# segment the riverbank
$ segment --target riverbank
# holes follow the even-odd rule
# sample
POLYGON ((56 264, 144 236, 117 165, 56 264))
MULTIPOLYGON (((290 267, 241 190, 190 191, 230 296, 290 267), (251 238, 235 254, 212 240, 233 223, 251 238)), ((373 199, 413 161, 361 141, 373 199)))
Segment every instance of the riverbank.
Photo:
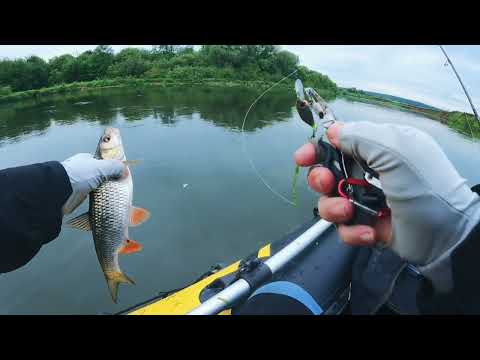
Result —
POLYGON ((404 111, 416 113, 440 122, 460 133, 471 138, 480 139, 480 125, 473 115, 467 113, 455 111, 451 112, 438 109, 420 107, 405 103, 367 94, 361 91, 352 91, 349 89, 341 89, 339 96, 349 100, 372 104, 404 111))
MULTIPOLYGON (((115 79, 97 80, 85 82, 77 82, 33 90, 29 90, 2 95, 0 93, 0 104, 20 102, 29 100, 38 101, 42 99, 47 99, 53 95, 57 95, 79 93, 85 93, 91 90, 126 87, 124 88, 161 87, 204 86, 221 87, 245 87, 255 89, 261 92, 275 84, 275 81, 263 80, 230 80, 213 78, 197 79, 179 79, 157 78, 126 78, 122 79, 115 79)), ((276 85, 276 90, 284 90, 291 91, 294 95, 294 81, 290 79, 276 85)), ((323 89, 318 89, 319 94, 327 100, 334 99, 338 93, 323 89)))
POLYGON ((253 87, 262 89, 270 86, 273 82, 264 81, 260 80, 256 81, 247 81, 235 80, 227 81, 219 79, 189 80, 176 80, 152 78, 148 79, 144 78, 129 78, 125 79, 118 79, 96 80, 85 82, 77 82, 33 90, 22 91, 0 96, 0 103, 7 103, 25 100, 34 100, 52 95, 63 94, 73 92, 78 92, 87 91, 91 89, 112 88, 130 87, 161 86, 187 86, 199 85, 222 86, 226 87, 233 86, 253 87))

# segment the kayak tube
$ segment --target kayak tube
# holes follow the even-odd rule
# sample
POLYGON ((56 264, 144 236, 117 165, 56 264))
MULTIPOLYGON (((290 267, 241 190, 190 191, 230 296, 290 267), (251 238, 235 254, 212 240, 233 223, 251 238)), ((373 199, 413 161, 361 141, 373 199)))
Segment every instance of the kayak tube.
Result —
MULTIPOLYGON (((352 268, 357 249, 342 242, 333 225, 326 228, 307 248, 289 262, 266 281, 250 291, 247 295, 217 314, 222 315, 332 315, 348 313, 352 268)), ((249 265, 266 261, 290 244, 320 220, 318 215, 295 230, 279 240, 269 243, 245 258, 226 266, 216 265, 189 285, 157 296, 142 303, 138 304, 119 313, 121 315, 187 315, 238 280, 241 274, 249 265)), ((417 310, 413 301, 420 274, 410 265, 398 278, 399 290, 394 291, 390 299, 382 309, 382 313, 399 313, 416 314, 417 310)))
MULTIPOLYGON (((321 309, 329 309, 340 299, 348 293, 351 267, 355 249, 342 243, 338 237, 333 225, 326 230, 304 252, 295 258, 283 269, 273 276, 269 283, 278 282, 273 286, 277 287, 281 285, 283 292, 300 288, 309 293, 321 309)), ((283 238, 274 242, 269 243, 244 259, 235 262, 225 267, 215 266, 206 273, 199 277, 195 282, 184 288, 165 294, 161 294, 140 304, 118 313, 124 315, 185 315, 225 288, 237 279, 241 265, 253 260, 266 260, 284 248, 319 220, 318 216, 310 220, 283 238)), ((244 313, 247 309, 238 305, 219 313, 223 315, 227 314, 244 313)), ((259 298, 268 297, 266 293, 261 294, 257 292, 254 297, 256 302, 259 298)), ((279 313, 284 310, 278 308, 279 313)))

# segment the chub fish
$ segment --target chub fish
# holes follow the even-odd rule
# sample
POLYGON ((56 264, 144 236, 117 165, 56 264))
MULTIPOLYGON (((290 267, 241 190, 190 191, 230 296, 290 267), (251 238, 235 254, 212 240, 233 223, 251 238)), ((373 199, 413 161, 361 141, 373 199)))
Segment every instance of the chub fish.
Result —
POLYGON ((148 211, 142 208, 132 206, 133 190, 133 182, 126 158, 119 129, 108 127, 104 132, 99 141, 95 155, 99 159, 112 159, 124 161, 125 171, 121 178, 104 182, 99 188, 90 193, 89 200, 89 211, 70 220, 67 224, 74 228, 87 231, 92 231, 97 256, 107 282, 113 301, 117 302, 118 287, 120 283, 134 284, 134 281, 124 274, 120 268, 118 258, 119 254, 128 254, 140 251, 142 247, 139 243, 131 239, 128 232, 129 226, 135 226, 139 225, 148 219, 150 215, 148 211))

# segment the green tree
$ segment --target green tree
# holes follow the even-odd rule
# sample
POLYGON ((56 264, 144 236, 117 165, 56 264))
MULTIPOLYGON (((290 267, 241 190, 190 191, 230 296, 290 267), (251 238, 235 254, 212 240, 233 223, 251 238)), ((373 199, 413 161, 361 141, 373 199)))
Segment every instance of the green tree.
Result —
POLYGON ((4 95, 10 92, 35 89, 51 85, 112 78, 144 77, 151 78, 159 78, 183 81, 199 81, 207 79, 214 79, 275 81, 297 69, 299 78, 303 80, 306 86, 313 86, 325 97, 335 96, 339 91, 335 83, 326 76, 299 65, 297 56, 274 45, 204 45, 197 51, 190 45, 154 45, 151 50, 136 48, 125 48, 116 55, 109 45, 99 45, 93 50, 85 51, 78 56, 64 55, 53 58, 48 63, 37 57, 30 57, 26 59, 0 60, 0 87, 4 95))
POLYGON ((25 76, 25 83, 24 88, 26 89, 30 88, 37 89, 48 86, 48 64, 41 58, 37 56, 32 56, 26 59, 26 63, 27 67, 25 76))
POLYGON ((120 51, 114 58, 114 62, 119 62, 127 60, 129 58, 135 57, 136 58, 141 58, 147 62, 150 58, 150 53, 149 51, 145 49, 135 48, 125 48, 120 51))
POLYGON ((0 85, 6 86, 10 86, 13 91, 21 91, 40 88, 48 85, 48 65, 44 60, 36 56, 31 56, 26 59, 6 60, 0 62, 0 85))
POLYGON ((193 54, 195 52, 193 46, 191 45, 183 45, 177 50, 176 54, 178 55, 193 54))
POLYGON ((285 51, 280 51, 275 54, 273 61, 273 65, 276 71, 277 72, 283 75, 290 73, 295 70, 299 60, 297 56, 291 52, 285 51))
POLYGON ((69 64, 75 61, 75 59, 71 54, 62 55, 51 59, 48 64, 49 70, 49 84, 52 85, 64 83, 69 82, 67 74, 67 68, 69 64))
POLYGON ((4 96, 9 95, 12 93, 12 90, 10 86, 0 86, 0 96, 4 96))
POLYGON ((107 70, 114 60, 114 54, 113 50, 110 46, 106 45, 100 45, 95 48, 89 60, 92 73, 92 76, 96 79, 100 79, 105 77, 107 73, 107 70))
POLYGON ((133 48, 126 48, 121 51, 115 56, 113 64, 112 63, 108 69, 107 74, 108 77, 139 77, 144 75, 144 74, 151 66, 149 58, 150 55, 149 52, 143 49, 133 48))
POLYGON ((153 57, 163 56, 169 58, 175 56, 181 48, 181 46, 177 45, 154 45, 153 44, 151 53, 155 56, 153 57))
POLYGON ((64 66, 63 78, 66 83, 69 83, 79 81, 86 79, 86 77, 84 73, 86 69, 85 66, 82 66, 82 61, 78 58, 74 58, 70 61, 67 61, 64 66))

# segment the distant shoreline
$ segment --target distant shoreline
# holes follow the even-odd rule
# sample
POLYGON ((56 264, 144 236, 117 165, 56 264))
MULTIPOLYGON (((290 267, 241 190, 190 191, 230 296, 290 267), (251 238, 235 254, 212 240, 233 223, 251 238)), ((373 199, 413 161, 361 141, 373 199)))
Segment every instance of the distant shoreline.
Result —
POLYGON ((448 111, 438 110, 423 108, 397 101, 393 101, 385 98, 370 95, 360 90, 342 89, 341 88, 339 96, 354 101, 362 102, 414 113, 420 114, 433 120, 439 121, 443 124, 464 135, 471 138, 480 139, 480 125, 473 114, 455 111, 450 112, 448 111))

